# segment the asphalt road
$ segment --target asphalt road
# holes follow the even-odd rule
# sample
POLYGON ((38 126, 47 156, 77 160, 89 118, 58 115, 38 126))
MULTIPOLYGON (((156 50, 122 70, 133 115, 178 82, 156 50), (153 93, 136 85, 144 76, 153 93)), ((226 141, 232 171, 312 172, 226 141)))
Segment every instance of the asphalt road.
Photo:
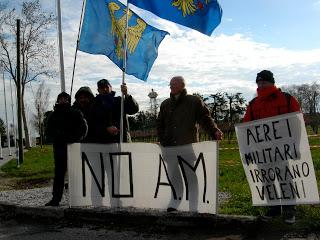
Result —
POLYGON ((239 233, 219 233, 212 231, 200 231, 184 229, 165 229, 160 227, 152 228, 146 228, 142 226, 133 228, 120 226, 85 225, 80 224, 60 223, 55 223, 41 222, 26 220, 22 221, 12 220, 0 220, 0 239, 13 240, 47 240, 64 239, 91 240, 95 239, 122 240, 139 240, 137 239, 146 240, 157 239, 161 240, 172 239, 180 240, 185 239, 199 240, 203 239, 218 240, 226 239, 231 240, 246 239, 239 233))
POLYGON ((225 230, 220 232, 212 229, 207 229, 167 228, 160 226, 149 227, 143 226, 105 226, 100 224, 92 225, 79 223, 59 222, 47 222, 44 220, 7 220, 0 219, 0 239, 13 240, 52 240, 59 239, 96 240, 102 239, 115 240, 149 240, 154 239, 165 240, 169 239, 182 240, 238 240, 243 239, 280 240, 316 240, 320 239, 320 232, 293 232, 292 230, 289 232, 282 231, 270 232, 266 226, 254 233, 241 233, 241 229, 236 229, 225 230))
MULTIPOLYGON (((10 150, 6 147, 7 148, 2 148, 2 159, 0 158, 0 166, 1 166, 13 158, 16 158, 16 153, 14 148, 12 146, 10 150), (10 157, 10 153, 11 151, 11 155, 10 157)), ((0 152, 0 156, 1 158, 1 150, 0 152)))

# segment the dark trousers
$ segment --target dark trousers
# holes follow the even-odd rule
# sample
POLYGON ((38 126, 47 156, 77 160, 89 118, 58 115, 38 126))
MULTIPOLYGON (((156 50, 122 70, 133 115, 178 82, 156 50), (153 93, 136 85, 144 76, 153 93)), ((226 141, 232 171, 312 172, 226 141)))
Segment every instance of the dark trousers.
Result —
POLYGON ((67 169, 67 144, 55 144, 53 145, 54 151, 54 157, 55 169, 54 173, 55 173, 53 186, 53 190, 52 194, 53 196, 52 200, 57 201, 55 202, 60 202, 63 194, 64 184, 64 179, 67 169))
MULTIPOLYGON (((282 205, 282 214, 285 216, 295 216, 296 210, 296 209, 295 205, 282 205)), ((268 210, 269 215, 275 216, 280 215, 281 215, 281 205, 276 205, 278 206, 270 206, 268 210)))

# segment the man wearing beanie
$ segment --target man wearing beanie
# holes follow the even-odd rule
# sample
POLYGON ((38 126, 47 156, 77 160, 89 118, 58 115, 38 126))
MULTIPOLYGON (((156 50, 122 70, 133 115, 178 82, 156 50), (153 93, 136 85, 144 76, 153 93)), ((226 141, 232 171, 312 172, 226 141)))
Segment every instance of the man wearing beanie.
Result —
POLYGON ((86 135, 87 129, 87 125, 85 120, 81 112, 75 109, 71 108, 71 99, 70 95, 65 92, 63 92, 58 95, 54 110, 49 117, 46 128, 46 136, 48 136, 53 143, 54 160, 55 168, 54 174, 55 172, 52 195, 52 199, 44 206, 59 206, 63 193, 64 183, 64 179, 67 168, 67 144, 71 143, 78 142, 86 135))
MULTIPOLYGON (((274 77, 272 72, 268 70, 263 70, 257 74, 256 81, 258 87, 257 90, 257 97, 250 101, 245 114, 243 121, 246 122, 265 118, 279 115, 294 112, 301 111, 300 105, 296 99, 296 98, 287 93, 283 92, 275 86, 275 82, 274 77)), ((286 223, 290 223, 291 224, 295 222, 295 205, 285 205, 287 206, 282 206, 283 214, 286 223)), ((268 220, 276 216, 281 215, 281 205, 277 206, 273 206, 269 207, 268 211, 262 219, 264 220, 268 220)))
POLYGON ((258 87, 257 90, 257 97, 250 102, 244 117, 243 121, 245 122, 274 116, 288 113, 292 112, 301 111, 300 106, 297 100, 292 96, 288 94, 283 92, 275 86, 275 82, 272 71, 267 70, 263 70, 257 74, 256 81, 258 87))
MULTIPOLYGON (((115 96, 115 92, 112 91, 112 87, 110 83, 107 79, 102 79, 97 82, 98 92, 99 93, 95 98, 93 110, 94 126, 94 136, 95 142, 102 143, 120 143, 120 130, 121 108, 121 96, 115 96)), ((123 126, 123 142, 130 142, 129 126, 127 116, 127 114, 130 115, 137 113, 139 110, 138 104, 132 96, 128 94, 127 86, 124 83, 121 87, 121 91, 124 96, 124 103, 123 126)))

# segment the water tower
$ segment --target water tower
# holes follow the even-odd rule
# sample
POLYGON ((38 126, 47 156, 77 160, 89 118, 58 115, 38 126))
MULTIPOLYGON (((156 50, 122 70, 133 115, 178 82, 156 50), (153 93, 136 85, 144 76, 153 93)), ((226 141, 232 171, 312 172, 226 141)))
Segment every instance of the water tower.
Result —
POLYGON ((153 113, 156 117, 157 115, 157 107, 158 109, 157 98, 158 94, 152 89, 150 93, 149 92, 148 96, 150 99, 150 109, 151 113, 153 113))

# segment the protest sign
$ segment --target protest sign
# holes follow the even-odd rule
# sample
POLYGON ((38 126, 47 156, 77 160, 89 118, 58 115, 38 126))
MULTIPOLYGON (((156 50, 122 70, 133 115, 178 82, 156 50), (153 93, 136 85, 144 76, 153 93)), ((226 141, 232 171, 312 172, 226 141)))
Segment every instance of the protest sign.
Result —
POLYGON ((311 154, 302 113, 290 113, 286 114, 262 119, 236 125, 236 131, 242 163, 251 190, 253 205, 257 206, 274 205, 285 205, 308 204, 319 203, 319 197, 316 179, 311 154))
POLYGON ((70 206, 93 206, 126 207, 164 209, 171 207, 178 210, 205 213, 216 213, 217 197, 217 142, 204 142, 174 147, 162 147, 156 144, 144 143, 100 144, 72 144, 68 146, 68 166, 70 206))

